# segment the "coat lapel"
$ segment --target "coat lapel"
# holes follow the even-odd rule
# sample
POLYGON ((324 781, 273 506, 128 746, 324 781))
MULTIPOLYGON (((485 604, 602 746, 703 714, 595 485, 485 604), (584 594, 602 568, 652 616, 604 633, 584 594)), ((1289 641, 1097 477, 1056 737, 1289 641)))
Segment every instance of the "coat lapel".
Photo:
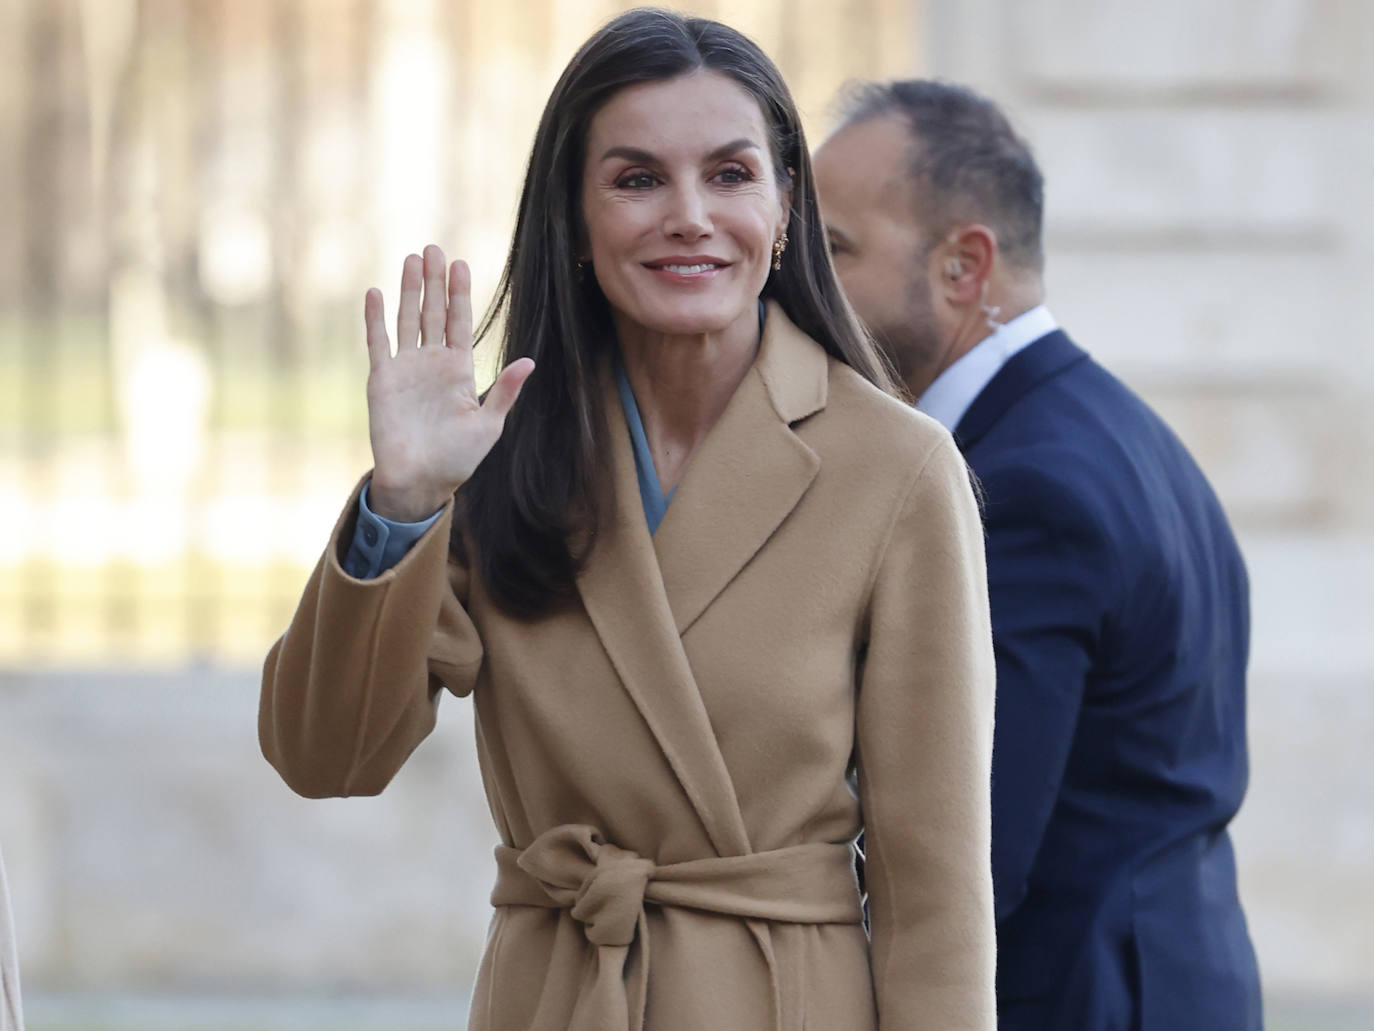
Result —
POLYGON ((720 856, 751 852, 735 791, 680 637, 766 541, 797 504, 818 472, 820 460, 791 430, 789 424, 824 407, 828 370, 825 352, 792 325, 775 305, 770 308, 759 357, 694 458, 655 536, 650 537, 639 494, 633 453, 610 369, 603 370, 602 387, 607 407, 614 497, 577 584, 585 609, 626 690, 648 725, 720 856))
POLYGON ((652 541, 677 632, 684 633, 759 550, 796 506, 820 469, 820 459, 793 431, 790 424, 825 407, 828 381, 827 357, 822 348, 799 331, 776 305, 770 305, 759 357, 692 460, 652 541))
POLYGON ((640 500, 630 440, 609 369, 604 371, 602 386, 607 408, 615 498, 613 507, 604 513, 595 545, 577 581, 585 609, 626 690, 649 727, 720 856, 747 854, 750 848, 735 792, 674 622, 640 500))

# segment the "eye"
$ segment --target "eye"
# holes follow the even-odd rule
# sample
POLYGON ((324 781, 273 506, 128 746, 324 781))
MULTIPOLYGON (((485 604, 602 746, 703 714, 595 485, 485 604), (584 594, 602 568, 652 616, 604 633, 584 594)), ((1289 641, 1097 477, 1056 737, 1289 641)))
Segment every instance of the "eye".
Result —
POLYGON ((652 174, 642 171, 633 171, 619 177, 616 181, 617 188, 640 190, 652 188, 658 181, 652 174))
POLYGON ((749 169, 741 165, 730 165, 717 173, 715 178, 724 185, 737 185, 754 180, 754 175, 749 169))

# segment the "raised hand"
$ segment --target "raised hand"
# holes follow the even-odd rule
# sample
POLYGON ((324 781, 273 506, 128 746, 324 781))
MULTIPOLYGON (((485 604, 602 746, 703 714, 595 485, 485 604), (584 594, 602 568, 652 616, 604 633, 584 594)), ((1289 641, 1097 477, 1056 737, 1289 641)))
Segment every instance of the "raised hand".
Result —
POLYGON ((443 250, 430 244, 422 256, 411 254, 404 262, 396 329, 397 347, 393 357, 385 325, 382 293, 374 288, 367 292, 364 312, 370 364, 367 392, 374 470, 369 493, 370 507, 378 514, 397 521, 420 521, 435 512, 470 476, 500 437, 506 417, 535 365, 531 358, 518 359, 502 371, 483 403, 479 402, 472 362, 473 325, 469 268, 459 260, 446 270, 443 250))

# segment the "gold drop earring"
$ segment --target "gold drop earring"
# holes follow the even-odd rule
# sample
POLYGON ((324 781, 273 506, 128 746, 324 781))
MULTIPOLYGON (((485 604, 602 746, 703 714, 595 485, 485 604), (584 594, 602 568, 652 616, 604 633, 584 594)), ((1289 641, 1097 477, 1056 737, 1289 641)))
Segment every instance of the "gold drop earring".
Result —
POLYGON ((788 237, 785 231, 781 237, 775 240, 772 249, 773 260, 772 267, 776 272, 782 268, 782 258, 788 243, 788 237))

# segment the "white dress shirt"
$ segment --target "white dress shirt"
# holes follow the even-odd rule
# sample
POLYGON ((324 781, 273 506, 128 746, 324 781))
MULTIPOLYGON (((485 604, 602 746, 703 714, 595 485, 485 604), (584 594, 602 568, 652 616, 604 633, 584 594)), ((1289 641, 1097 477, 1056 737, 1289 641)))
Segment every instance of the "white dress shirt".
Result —
POLYGON ((922 395, 915 407, 935 419, 952 432, 973 402, 1007 361, 1019 351, 1059 326, 1047 307, 1039 305, 1001 325, 941 373, 922 395))

